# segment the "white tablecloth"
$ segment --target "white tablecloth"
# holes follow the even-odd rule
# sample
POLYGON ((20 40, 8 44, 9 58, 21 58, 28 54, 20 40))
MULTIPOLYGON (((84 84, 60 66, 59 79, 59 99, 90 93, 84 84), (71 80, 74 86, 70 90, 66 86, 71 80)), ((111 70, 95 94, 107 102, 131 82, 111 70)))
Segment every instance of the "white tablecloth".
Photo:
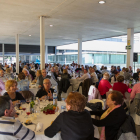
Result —
POLYGON ((40 89, 36 87, 32 87, 28 89, 34 94, 35 97, 37 93, 37 91, 40 89))
MULTIPOLYGON (((37 117, 38 118, 31 121, 36 124, 36 123, 40 122, 43 123, 43 131, 41 132, 35 132, 36 136, 36 140, 61 140, 61 136, 60 133, 57 133, 53 138, 49 138, 44 135, 44 130, 51 125, 51 122, 55 120, 59 113, 58 112, 55 114, 45 115, 45 114, 41 112, 39 116, 37 117)), ((99 138, 99 132, 97 127, 95 126, 94 125, 95 130, 94 128, 94 134, 96 138, 99 138)), ((25 119, 23 115, 19 115, 18 120, 20 120, 20 122, 23 122, 23 125, 24 123, 27 119, 26 117, 25 119)), ((35 125, 28 125, 26 126, 25 124, 26 127, 34 131, 35 127, 35 125)), ((58 102, 58 106, 60 109, 61 103, 61 101, 58 102)), ((18 112, 20 113, 21 111, 19 110, 18 112)), ((87 107, 85 108, 89 110, 87 107)), ((93 115, 92 117, 94 117, 93 115)))

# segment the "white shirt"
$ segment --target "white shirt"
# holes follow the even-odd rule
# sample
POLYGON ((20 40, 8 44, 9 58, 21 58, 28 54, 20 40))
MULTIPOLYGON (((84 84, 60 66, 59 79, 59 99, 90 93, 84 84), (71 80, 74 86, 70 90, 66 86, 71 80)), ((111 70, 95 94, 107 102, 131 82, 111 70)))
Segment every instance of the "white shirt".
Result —
POLYGON ((83 82, 85 79, 91 78, 90 74, 89 73, 86 73, 81 77, 76 80, 83 82))
POLYGON ((92 73, 91 74, 92 82, 94 83, 98 82, 97 74, 94 72, 92 73))

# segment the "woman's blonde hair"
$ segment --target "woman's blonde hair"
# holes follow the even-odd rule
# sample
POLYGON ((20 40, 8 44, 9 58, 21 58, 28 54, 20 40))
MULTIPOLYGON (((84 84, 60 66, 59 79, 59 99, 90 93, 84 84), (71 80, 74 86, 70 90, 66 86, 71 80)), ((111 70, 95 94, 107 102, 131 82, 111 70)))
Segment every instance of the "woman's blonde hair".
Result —
POLYGON ((14 80, 9 80, 5 83, 5 87, 6 91, 9 91, 11 86, 13 86, 13 84, 16 84, 17 86, 17 82, 14 80))
POLYGON ((42 75, 41 70, 37 70, 37 72, 41 75, 42 75))
POLYGON ((6 73, 11 73, 11 69, 10 68, 6 68, 6 73))
POLYGON ((109 73, 105 72, 103 75, 103 79, 108 80, 109 78, 109 73))
POLYGON ((63 72, 63 74, 68 74, 68 73, 67 69, 64 69, 63 72))

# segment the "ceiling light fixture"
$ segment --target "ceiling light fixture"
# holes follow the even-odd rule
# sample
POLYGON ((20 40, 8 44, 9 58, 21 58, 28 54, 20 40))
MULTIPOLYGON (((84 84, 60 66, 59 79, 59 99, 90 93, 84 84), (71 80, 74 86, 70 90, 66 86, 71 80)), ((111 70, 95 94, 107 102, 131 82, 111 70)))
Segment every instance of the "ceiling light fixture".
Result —
POLYGON ((104 4, 106 2, 104 1, 99 1, 99 4, 104 4))
POLYGON ((30 34, 29 36, 31 36, 30 34))
POLYGON ((50 25, 50 27, 53 27, 53 25, 50 25))

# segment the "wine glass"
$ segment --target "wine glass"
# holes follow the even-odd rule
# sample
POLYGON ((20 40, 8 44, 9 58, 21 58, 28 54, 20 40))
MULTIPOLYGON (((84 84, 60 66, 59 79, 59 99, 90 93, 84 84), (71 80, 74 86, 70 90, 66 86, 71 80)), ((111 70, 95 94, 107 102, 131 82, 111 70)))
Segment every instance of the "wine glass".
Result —
POLYGON ((31 113, 30 110, 30 108, 26 108, 26 109, 27 119, 31 113))
POLYGON ((24 103, 22 104, 21 105, 22 109, 24 112, 24 117, 26 115, 25 112, 26 108, 26 104, 24 103))

